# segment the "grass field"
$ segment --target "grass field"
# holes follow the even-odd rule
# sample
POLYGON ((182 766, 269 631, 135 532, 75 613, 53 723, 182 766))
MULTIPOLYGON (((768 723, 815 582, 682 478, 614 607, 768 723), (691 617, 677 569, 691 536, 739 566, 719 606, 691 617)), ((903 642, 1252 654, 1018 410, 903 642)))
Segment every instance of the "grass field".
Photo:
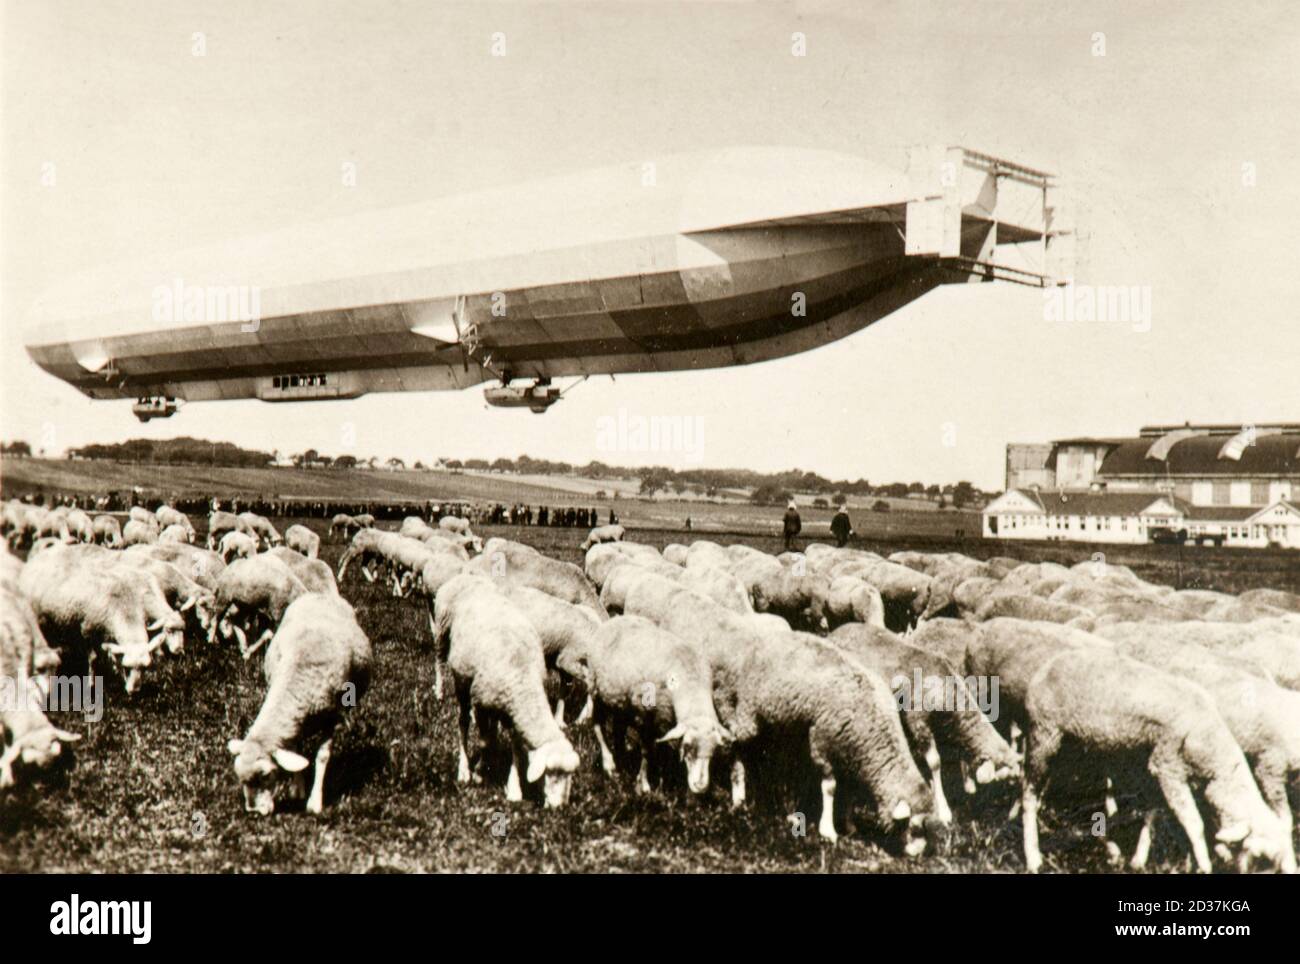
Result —
MULTIPOLYGON (((251 871, 898 872, 997 872, 1021 870, 1019 823, 1005 819, 1017 790, 1011 785, 984 788, 971 804, 954 793, 955 825, 946 847, 918 859, 899 856, 869 837, 844 838, 835 849, 793 834, 781 812, 731 812, 721 789, 702 799, 635 795, 598 773, 595 742, 586 727, 572 730, 583 763, 568 810, 546 812, 534 804, 506 805, 500 785, 460 787, 454 783, 455 700, 433 700, 430 640, 425 614, 416 603, 394 599, 352 575, 343 588, 376 648, 372 687, 335 741, 323 816, 310 817, 298 809, 262 819, 245 813, 226 745, 256 713, 263 695, 260 660, 245 665, 231 649, 193 643, 132 699, 111 688, 102 721, 63 720, 63 725, 86 734, 71 770, 49 783, 25 786, 0 798, 0 871, 251 871)), ((1049 808, 1044 815, 1044 851, 1050 871, 1108 871, 1101 841, 1090 834, 1095 802, 1077 809, 1049 808)), ((552 556, 579 562, 580 530, 486 528, 485 533, 521 536, 552 556)), ((1149 868, 1154 871, 1184 870, 1183 846, 1168 821, 1164 824, 1149 868)), ((637 539, 660 546, 684 538, 678 530, 642 531, 637 539)), ((1111 833, 1123 839, 1137 833, 1129 810, 1112 820, 1111 833)), ((779 546, 772 536, 751 535, 735 539, 769 551, 779 546)), ((1270 569, 1233 578, 1273 586, 1270 569)), ((1080 561, 1091 553, 1055 548, 1061 561, 1080 561)), ((322 557, 333 564, 342 546, 325 544, 322 557)), ((1165 560, 1149 559, 1144 564, 1164 574, 1165 560)), ((1208 584, 1221 577, 1208 568, 1198 570, 1208 584)))

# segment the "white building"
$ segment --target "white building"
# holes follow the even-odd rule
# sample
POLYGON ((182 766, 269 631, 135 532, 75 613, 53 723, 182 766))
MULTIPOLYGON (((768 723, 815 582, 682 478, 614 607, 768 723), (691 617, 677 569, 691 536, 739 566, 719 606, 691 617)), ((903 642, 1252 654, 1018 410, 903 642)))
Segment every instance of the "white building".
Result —
POLYGON ((1108 543, 1145 543, 1165 538, 1234 546, 1300 548, 1300 508, 1283 498, 1265 506, 1193 505, 1166 492, 1032 490, 1012 489, 990 502, 983 511, 983 535, 989 538, 1108 543))

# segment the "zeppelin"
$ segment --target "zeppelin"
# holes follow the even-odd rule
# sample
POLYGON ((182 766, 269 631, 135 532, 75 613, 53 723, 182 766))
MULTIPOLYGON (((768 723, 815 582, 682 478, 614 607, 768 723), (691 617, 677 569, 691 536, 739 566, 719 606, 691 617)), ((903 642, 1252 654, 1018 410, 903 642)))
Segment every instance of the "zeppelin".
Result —
POLYGON ((113 265, 81 275, 43 295, 33 307, 24 343, 35 364, 94 399, 131 398, 140 419, 172 415, 180 402, 254 398, 273 402, 355 398, 371 392, 450 390, 487 382, 489 403, 543 411, 561 397, 553 379, 745 365, 808 350, 852 334, 945 283, 1009 281, 1043 287, 1070 280, 1075 233, 1066 226, 1057 187, 1049 174, 961 148, 914 149, 903 172, 844 155, 809 149, 737 148, 601 169, 300 226, 131 265, 113 265))

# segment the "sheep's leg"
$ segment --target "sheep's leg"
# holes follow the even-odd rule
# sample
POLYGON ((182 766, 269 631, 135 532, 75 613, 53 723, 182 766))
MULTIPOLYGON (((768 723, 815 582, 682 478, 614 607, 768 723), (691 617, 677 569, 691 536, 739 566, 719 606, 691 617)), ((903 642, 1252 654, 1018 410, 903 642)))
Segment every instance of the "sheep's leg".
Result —
POLYGON ((554 717, 557 724, 561 729, 566 729, 567 725, 565 721, 564 711, 565 707, 565 700, 562 694, 556 701, 554 712, 554 717))
POLYGON ((1130 867, 1134 870, 1142 870, 1146 865, 1151 847, 1154 825, 1159 813, 1157 808, 1153 807, 1148 809, 1144 817, 1143 825, 1139 833, 1136 847, 1130 862, 1130 867))
POLYGON ((1118 811, 1118 808, 1114 793, 1114 784, 1112 779, 1108 776, 1106 779, 1106 789, 1104 811, 1107 818, 1111 818, 1115 816, 1118 811))
POLYGON ((526 770, 527 762, 517 741, 512 744, 512 760, 505 790, 505 794, 507 802, 522 802, 523 796, 520 776, 521 770, 526 770))
POLYGON ((650 794, 652 790, 648 775, 649 761, 651 750, 649 747, 643 746, 635 788, 637 794, 642 795, 650 794))
POLYGON ((1288 874, 1296 872, 1296 857, 1293 841, 1293 817, 1288 798, 1288 772, 1285 760, 1270 759, 1270 755, 1266 754, 1258 760, 1253 768, 1255 777, 1264 800, 1278 817, 1284 831, 1280 870, 1288 874))
MULTIPOLYGON (((458 765, 456 781, 460 784, 469 784, 471 777, 470 764, 467 749, 472 708, 468 689, 462 692, 458 690, 457 694, 458 702, 458 765)), ((441 688, 439 683, 438 689, 440 693, 441 688)))
POLYGON ((604 730, 604 713, 600 710, 593 712, 593 728, 601 756, 601 766, 604 773, 611 778, 616 776, 617 771, 615 758, 606 741, 604 730))
POLYGON ((306 812, 313 814, 320 814, 323 809, 323 794, 326 770, 331 756, 332 737, 324 742, 316 753, 314 779, 310 796, 306 805, 306 812))
POLYGON ((575 725, 581 725, 592 719, 594 714, 594 702, 592 697, 589 693, 583 707, 575 721, 575 725))
POLYGON ((969 796, 974 795, 977 791, 977 784, 969 769, 968 762, 964 759, 959 762, 959 768, 964 792, 969 796))
POLYGON ((837 843, 838 835, 834 826, 834 803, 837 783, 832 773, 823 776, 820 782, 822 801, 822 811, 818 826, 819 835, 833 844, 837 843))
POLYGON ((432 605, 429 606, 428 613, 428 619, 434 646, 434 670, 435 674, 433 687, 435 700, 441 702, 443 697, 444 681, 443 660, 436 627, 432 605))
POLYGON ((1212 867, 1204 834, 1204 825, 1191 790, 1186 781, 1186 776, 1180 761, 1170 759, 1171 754, 1163 754, 1158 750, 1152 755, 1151 767, 1166 801, 1188 838, 1198 871, 1202 873, 1209 873, 1212 867))
POLYGON ((1038 814, 1040 803, 1040 792, 1046 781, 1051 759, 1060 745, 1061 737, 1058 732, 1040 724, 1026 735, 1026 747, 1025 766, 1022 783, 1022 815, 1023 843, 1027 870, 1031 873, 1037 873, 1041 868, 1043 861, 1039 843, 1038 814))
POLYGON ((308 793, 304 770, 291 774, 290 787, 290 798, 295 800, 306 799, 308 793))
POLYGON ((942 763, 938 749, 932 736, 925 752, 925 762, 930 772, 930 779, 935 807, 934 813, 937 818, 946 825, 951 824, 953 815, 944 793, 942 777, 942 763))

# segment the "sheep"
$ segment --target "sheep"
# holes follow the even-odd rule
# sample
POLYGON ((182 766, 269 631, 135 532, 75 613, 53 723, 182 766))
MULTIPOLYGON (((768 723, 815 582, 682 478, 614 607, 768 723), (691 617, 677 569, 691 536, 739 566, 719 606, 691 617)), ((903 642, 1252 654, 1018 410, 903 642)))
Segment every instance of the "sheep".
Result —
MULTIPOLYGON (((191 623, 189 628, 196 635, 208 635, 215 618, 215 593, 187 576, 178 565, 156 557, 137 552, 117 554, 113 561, 115 565, 141 569, 149 573, 156 581, 168 606, 191 623)), ((182 640, 173 635, 168 642, 169 652, 178 653, 182 646, 182 640)))
POLYGON ((343 513, 333 515, 328 531, 329 538, 333 538, 337 532, 341 531, 345 539, 349 538, 353 531, 361 529, 362 527, 353 516, 343 513))
POLYGON ((476 537, 464 537, 442 530, 429 529, 420 539, 431 551, 453 555, 462 561, 468 561, 470 557, 469 549, 474 548, 477 552, 482 546, 481 540, 476 537))
MULTIPOLYGON (((0 552, 0 586, 16 592, 17 581, 24 563, 5 549, 0 552)), ((5 545, 1 541, 0 546, 5 545)))
POLYGON ((98 544, 115 549, 123 546, 123 537, 120 524, 114 516, 102 514, 93 519, 93 524, 95 536, 94 541, 98 544))
POLYGON ((40 627, 36 614, 27 600, 16 588, 0 587, 0 609, 4 614, 4 633, 0 641, 0 658, 8 661, 9 673, 0 673, 0 680, 6 678, 17 679, 19 675, 35 679, 46 677, 60 667, 61 659, 58 652, 50 646, 40 627))
POLYGON ((471 528, 469 520, 460 517, 452 516, 445 516, 439 519, 438 524, 439 528, 466 536, 472 536, 471 528))
POLYGON ((226 532, 221 538, 218 547, 218 552, 225 563, 229 564, 233 558, 246 559, 256 556, 258 549, 257 541, 252 537, 242 532, 236 531, 226 532))
POLYGON ((336 595, 309 593, 300 597, 284 610, 284 617, 267 650, 263 664, 267 687, 262 707, 243 739, 231 739, 227 745, 243 792, 245 809, 269 817, 275 810, 274 785, 282 771, 294 774, 298 793, 306 788, 302 775, 310 761, 295 751, 322 739, 316 750, 313 784, 305 806, 306 813, 319 814, 323 811, 325 774, 331 754, 333 734, 344 710, 353 707, 368 686, 372 661, 371 644, 357 622, 351 605, 336 595))
POLYGON ((393 585, 392 592, 394 596, 406 596, 412 591, 416 575, 426 563, 436 552, 420 540, 399 535, 391 535, 380 542, 379 551, 387 562, 393 585))
POLYGON ((694 565, 680 570, 679 581, 685 586, 716 602, 724 608, 742 615, 753 613, 754 609, 749 593, 743 583, 729 571, 712 566, 694 565))
POLYGON ((405 516, 398 529, 398 534, 411 538, 423 538, 425 534, 435 531, 425 520, 417 516, 405 516))
POLYGON ((1238 598, 1242 603, 1250 605, 1262 605, 1295 613, 1300 613, 1300 594, 1271 589, 1254 589, 1240 594, 1238 598))
POLYGON ((256 513, 246 511, 238 514, 238 518, 251 532, 262 543, 269 547, 277 546, 283 544, 283 538, 267 518, 256 513))
POLYGON ((985 598, 975 611, 974 617, 978 622, 999 618, 1011 618, 1064 624, 1076 619, 1091 617, 1092 613, 1085 608, 1065 603, 1055 602, 1025 593, 997 592, 985 598))
MULTIPOLYGON (((957 666, 932 652, 913 645, 882 628, 850 623, 833 632, 828 639, 885 680, 896 698, 915 761, 929 779, 932 790, 935 816, 945 825, 951 823, 952 814, 943 789, 941 764, 948 761, 970 763, 980 784, 1019 775, 1019 759, 981 711, 979 694, 957 666)), ((996 699, 996 691, 984 694, 983 700, 996 699)))
POLYGON ((625 561, 611 569, 603 579, 599 599, 601 605, 609 614, 618 614, 623 612, 627 593, 646 573, 652 573, 658 577, 681 583, 685 570, 672 567, 675 571, 669 572, 647 567, 637 563, 625 561))
POLYGON ((307 588, 283 560, 268 553, 233 561, 221 574, 216 592, 215 609, 217 616, 216 627, 224 639, 237 638, 243 659, 248 659, 260 647, 271 640, 289 606, 299 597, 307 593, 307 588), (251 646, 248 642, 248 635, 260 625, 264 628, 251 646), (231 621, 236 615, 243 615, 243 627, 231 621))
POLYGON ((160 543, 189 543, 192 533, 184 527, 177 525, 169 525, 159 533, 157 540, 160 543))
POLYGON ((296 551, 308 559, 315 559, 319 557, 320 537, 306 526, 295 524, 287 528, 285 534, 285 546, 296 551))
POLYGON ((156 543, 160 534, 159 530, 135 519, 131 519, 127 522, 122 531, 123 541, 124 546, 156 543))
POLYGON ((783 568, 779 571, 759 579, 751 589, 754 610, 758 612, 774 612, 787 620, 793 626, 826 630, 829 626, 827 611, 830 599, 830 579, 825 575, 808 571, 801 575, 794 568, 783 568))
POLYGON ((689 545, 685 567, 707 565, 724 569, 730 569, 732 560, 726 550, 718 543, 706 540, 698 540, 689 545))
POLYGON ((541 640, 526 617, 490 580, 463 574, 445 584, 439 593, 434 648, 450 669, 458 702, 459 755, 456 782, 464 784, 471 780, 470 759, 467 750, 471 712, 476 716, 481 736, 489 739, 501 723, 509 729, 513 761, 506 789, 507 801, 523 800, 521 777, 531 784, 544 777, 544 800, 547 808, 566 805, 579 758, 556 722, 546 698, 544 686, 546 670, 541 640))
POLYGON ((208 534, 206 544, 209 549, 216 549, 224 536, 230 532, 241 532, 245 535, 255 540, 257 536, 256 532, 239 516, 225 511, 215 510, 210 513, 208 523, 208 534))
POLYGON ((72 509, 67 513, 65 520, 70 536, 76 541, 83 543, 95 543, 95 533, 94 524, 90 516, 81 509, 72 509))
POLYGON ((1292 840, 1293 817, 1288 798, 1288 785, 1300 772, 1300 694, 1283 689, 1241 667, 1235 659, 1196 645, 1161 640, 1137 639, 1116 644, 1120 653, 1202 686, 1210 695, 1233 736, 1244 753, 1264 799, 1282 823, 1284 847, 1282 869, 1288 873, 1296 872, 1296 857, 1292 840))
POLYGON ((650 761, 657 744, 678 742, 690 792, 701 795, 710 787, 710 763, 715 750, 729 746, 733 737, 720 723, 712 703, 712 683, 707 663, 693 647, 642 617, 620 616, 598 626, 586 656, 591 682, 594 728, 600 749, 602 770, 612 778, 617 772, 616 752, 622 756, 627 728, 637 730, 641 744, 641 762, 636 784, 637 792, 650 792, 650 761), (611 731, 608 740, 605 731, 607 724, 611 731))
POLYGON ((164 644, 171 628, 163 613, 149 614, 144 580, 154 581, 147 573, 91 564, 69 550, 50 550, 29 561, 19 579, 19 591, 27 599, 40 624, 41 631, 58 647, 65 664, 71 653, 93 673, 96 650, 101 650, 118 659, 127 693, 134 693, 139 687, 144 669, 151 665, 153 651, 164 644))
POLYGON ((884 606, 882 596, 874 586, 854 576, 842 576, 830 581, 826 613, 829 626, 833 629, 851 621, 885 629, 884 606))
POLYGON ((1187 621, 1178 623, 1116 623, 1096 627, 1096 634, 1115 641, 1139 638, 1163 639, 1196 644, 1233 656, 1254 666, 1259 673, 1290 690, 1300 690, 1300 638, 1290 636, 1274 627, 1244 624, 1187 621))
POLYGON ((191 579, 208 590, 215 592, 220 573, 225 569, 225 563, 219 554, 210 550, 189 544, 146 544, 129 547, 125 554, 142 554, 173 564, 191 579))
MULTIPOLYGON (((844 798, 854 789, 865 788, 872 799, 874 820, 882 829, 908 832, 921 824, 932 807, 929 791, 910 754, 895 703, 884 681, 856 663, 837 648, 807 634, 791 633, 785 640, 765 639, 750 648, 740 671, 733 722, 728 726, 738 745, 752 751, 767 743, 778 743, 787 748, 797 748, 801 764, 810 760, 820 784, 822 806, 818 829, 822 838, 833 844, 839 839, 834 820, 836 793, 842 789, 844 798)), ((926 842, 922 837, 909 839, 904 847, 911 856, 923 852, 926 842)))
POLYGON ((778 560, 765 554, 757 554, 750 556, 744 556, 733 561, 730 570, 740 581, 752 596, 755 587, 762 579, 779 575, 788 570, 778 560))
POLYGON ((182 541, 193 542, 194 532, 193 526, 188 516, 172 507, 164 504, 159 506, 154 513, 159 527, 165 530, 172 525, 179 526, 187 531, 189 537, 182 541))
POLYGON ((548 671, 547 684, 548 695, 554 704, 556 722, 564 728, 565 695, 573 691, 579 683, 586 685, 586 679, 578 668, 581 657, 591 649, 594 632, 603 624, 590 609, 565 602, 538 590, 527 587, 508 587, 506 594, 533 626, 540 639, 548 671))
POLYGON ((34 682, 33 653, 37 650, 36 639, 45 644, 34 615, 24 599, 15 592, 0 589, 0 749, 0 790, 15 785, 13 766, 16 762, 35 769, 48 769, 61 757, 63 745, 77 742, 81 736, 58 728, 49 721, 39 704, 48 695, 34 682))
POLYGON ((638 563, 652 568, 665 569, 668 565, 652 547, 631 543, 607 543, 593 546, 586 550, 584 561, 584 571, 587 577, 598 590, 603 586, 607 573, 617 565, 627 562, 638 563))
POLYGON ((687 546, 676 543, 670 543, 664 547, 662 554, 665 561, 678 566, 684 567, 688 558, 689 550, 687 546))
POLYGON ((362 528, 372 528, 376 521, 374 516, 369 513, 361 513, 353 516, 355 522, 362 528))
POLYGON ((945 599, 932 600, 933 580, 925 574, 901 565, 881 560, 850 560, 833 564, 826 572, 831 577, 853 575, 876 587, 881 594, 885 609, 886 625, 895 631, 903 631, 912 627, 919 619, 934 615, 951 600, 945 599))
POLYGON ((327 564, 318 559, 308 557, 286 545, 270 549, 267 555, 277 558, 286 563, 293 572, 303 583, 309 592, 338 595, 338 588, 333 571, 327 564))
POLYGON ((353 559, 360 559, 360 565, 363 576, 369 582, 373 582, 376 577, 369 568, 374 562, 386 560, 381 550, 386 540, 396 539, 396 534, 363 527, 354 534, 347 549, 341 555, 336 574, 337 582, 342 583, 347 568, 353 559))
POLYGON ((22 547, 29 541, 34 525, 28 505, 16 500, 7 500, 0 507, 0 531, 4 536, 4 543, 8 548, 15 549, 22 547))
MULTIPOLYGON (((1277 867, 1283 859, 1282 829, 1276 815, 1268 809, 1253 781, 1246 759, 1203 688, 1116 653, 1078 648, 1058 652, 1034 676, 1028 689, 1026 708, 1029 721, 1021 802, 1025 859, 1031 874, 1042 868, 1037 823, 1040 795, 1050 774, 1052 761, 1065 746, 1083 747, 1089 758, 1138 760, 1150 774, 1189 839, 1197 868, 1204 873, 1211 869, 1200 812, 1189 781, 1204 785, 1204 800, 1218 820, 1217 842, 1241 847, 1242 870, 1257 861, 1277 867)), ((1139 869, 1146 863, 1156 809, 1149 809, 1131 863, 1139 869)))
POLYGON ((610 525, 600 526, 591 529, 587 537, 580 546, 581 550, 585 552, 593 546, 600 544, 623 542, 627 530, 621 525, 611 523, 610 525))
POLYGON ((157 516, 152 512, 143 506, 135 505, 128 508, 128 521, 134 520, 156 528, 159 527, 157 516))
POLYGON ((608 614, 600 602, 596 591, 578 566, 546 557, 532 550, 520 551, 515 544, 502 540, 493 548, 488 548, 466 566, 467 571, 487 575, 508 585, 523 585, 542 590, 564 601, 591 608, 601 620, 608 619, 608 614))
POLYGON ((976 576, 965 579, 958 583, 951 593, 952 599, 961 615, 974 614, 988 597, 1000 590, 999 580, 993 578, 976 576))

